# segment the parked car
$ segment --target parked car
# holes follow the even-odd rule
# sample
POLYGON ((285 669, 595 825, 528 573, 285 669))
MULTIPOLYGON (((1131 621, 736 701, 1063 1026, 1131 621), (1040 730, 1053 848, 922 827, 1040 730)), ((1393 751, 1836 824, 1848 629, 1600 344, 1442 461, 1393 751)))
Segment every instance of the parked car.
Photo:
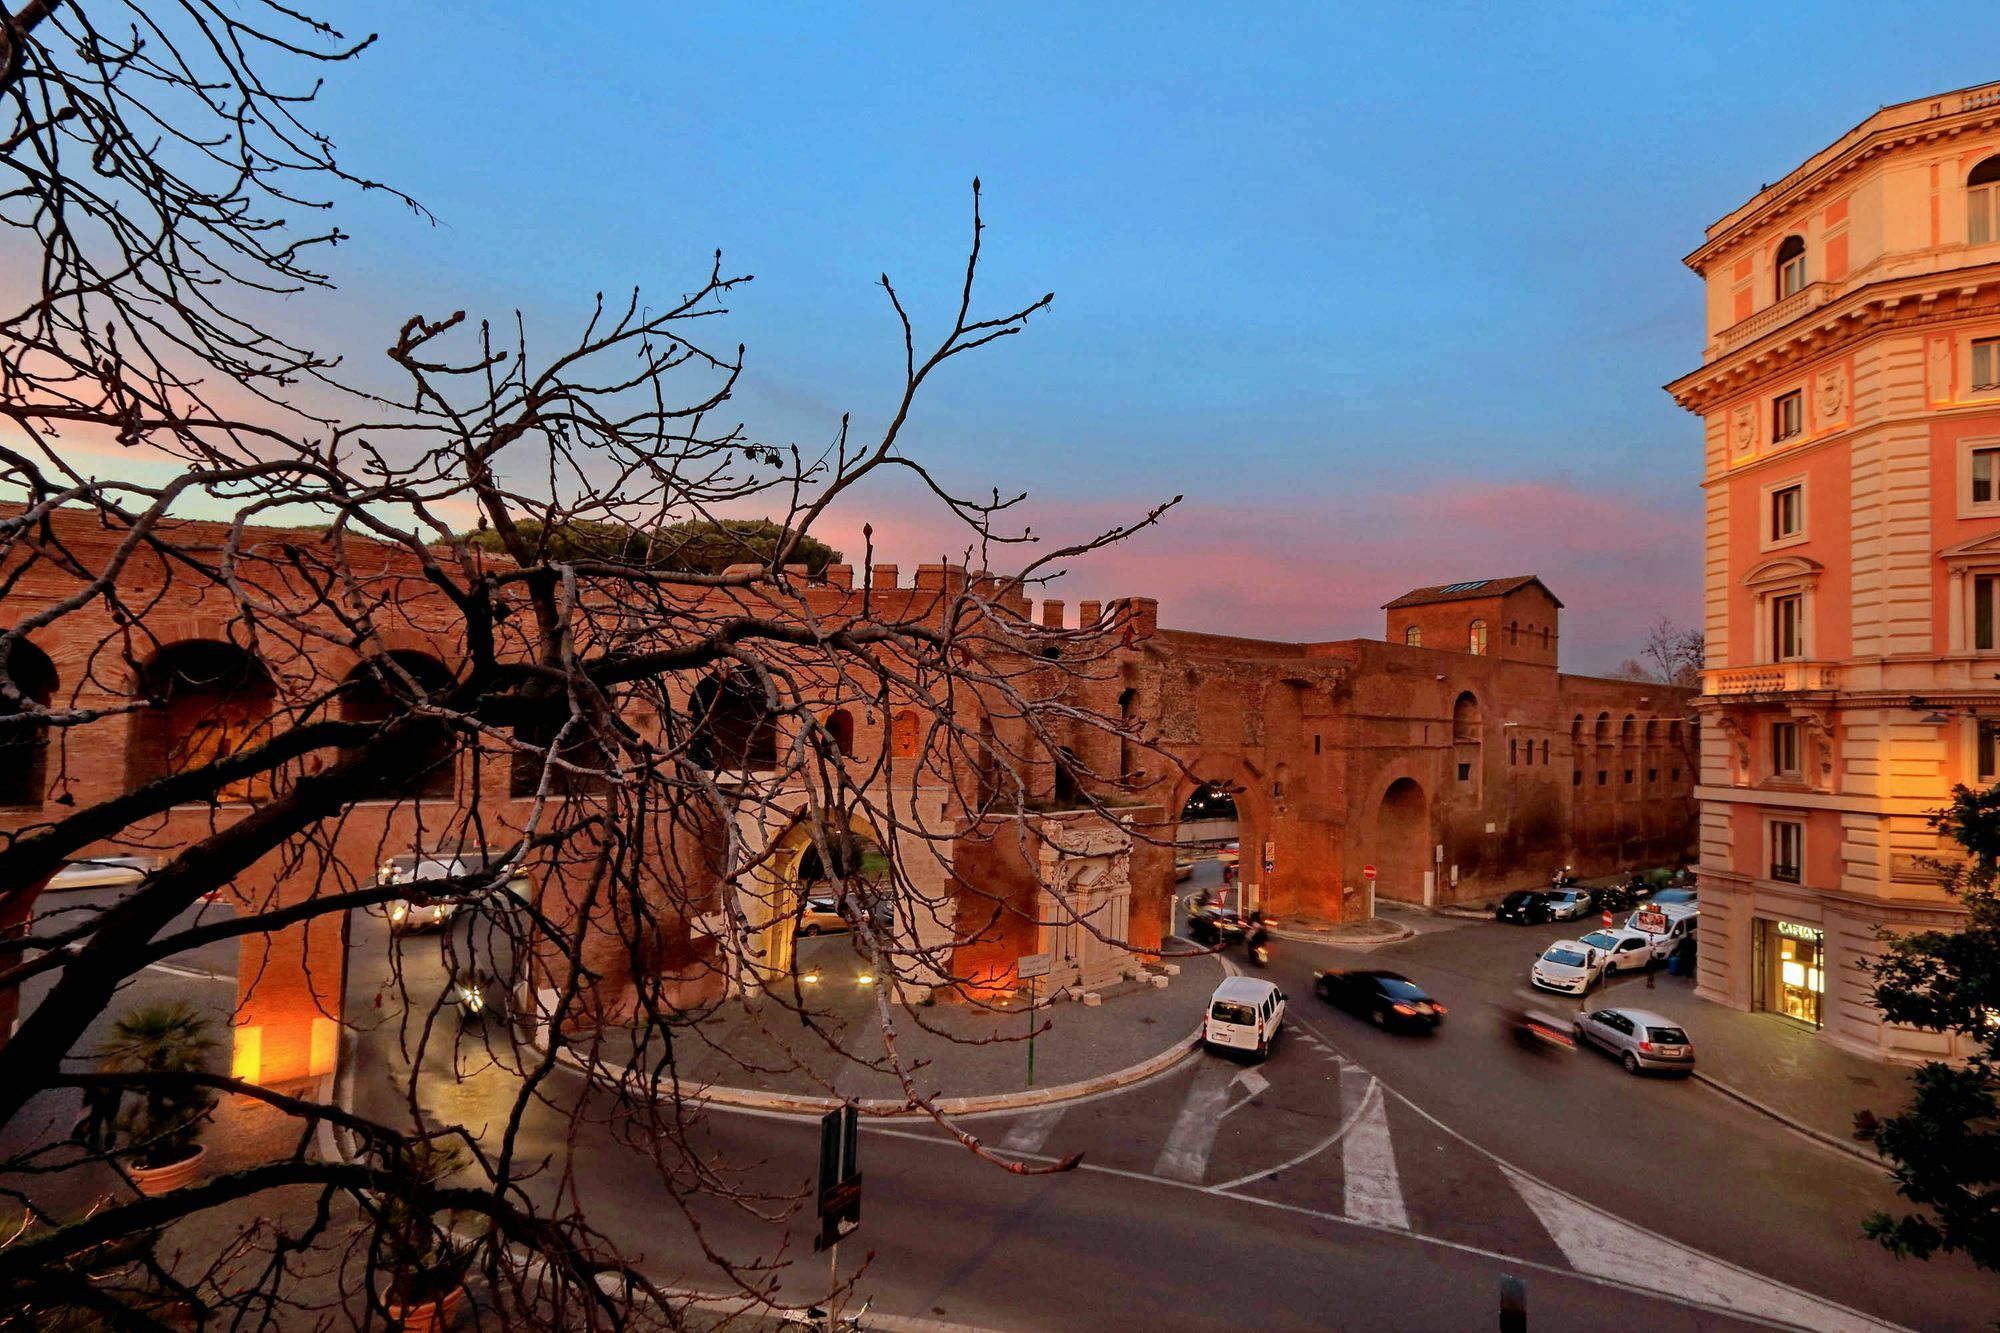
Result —
POLYGON ((1203 1040, 1208 1049, 1248 1050, 1261 1059, 1267 1056, 1278 1035, 1285 1013, 1287 997, 1275 984, 1265 979, 1239 975, 1225 978, 1213 992, 1203 1028, 1203 1040))
POLYGON ((152 858, 140 856, 110 856, 68 862, 52 876, 47 886, 47 891, 102 887, 130 887, 139 884, 152 869, 152 858))
POLYGON ((1580 1044, 1588 1043, 1619 1059, 1629 1073, 1636 1074, 1652 1068, 1692 1074, 1696 1054, 1687 1033, 1673 1020, 1651 1011, 1620 1007, 1601 1009, 1575 1018, 1573 1030, 1580 1044))
POLYGON ((1516 891, 1506 895, 1495 909, 1495 921, 1527 925, 1545 924, 1552 919, 1547 902, 1547 894, 1542 891, 1516 891))
POLYGON ((1603 929, 1580 936, 1581 941, 1605 954, 1607 959, 1606 972, 1645 970, 1657 961, 1651 937, 1639 931, 1624 929, 1603 929))
POLYGON ((1593 904, 1593 892, 1590 888, 1576 887, 1543 892, 1551 920, 1572 920, 1580 918, 1591 911, 1593 904))
POLYGON ((808 897, 804 903, 797 931, 798 935, 809 936, 847 932, 851 929, 848 922, 840 913, 835 899, 828 897, 808 897))
POLYGON ((1602 978, 1609 957, 1598 949, 1579 940, 1562 940, 1552 944, 1536 958, 1531 970, 1531 981, 1538 988, 1564 993, 1579 994, 1587 993, 1602 978))
POLYGON ((1314 975, 1315 990, 1322 999, 1335 1006, 1363 1016, 1383 1028, 1404 1027, 1432 1032, 1443 1020, 1448 1010, 1407 978, 1389 970, 1317 970, 1314 975))
POLYGON ((1698 903, 1698 893, 1696 889, 1689 887, 1687 888, 1668 888, 1660 890, 1654 894, 1651 900, 1655 905, 1685 905, 1692 906, 1698 903))

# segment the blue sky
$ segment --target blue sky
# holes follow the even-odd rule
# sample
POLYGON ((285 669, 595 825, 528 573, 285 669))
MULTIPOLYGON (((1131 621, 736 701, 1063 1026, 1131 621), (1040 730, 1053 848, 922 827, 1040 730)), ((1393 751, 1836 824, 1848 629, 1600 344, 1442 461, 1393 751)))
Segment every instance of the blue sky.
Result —
MULTIPOLYGON (((728 339, 750 346, 739 412, 757 436, 824 443, 843 409, 876 426, 898 388, 900 342, 874 278, 887 269, 920 317, 942 317, 955 297, 974 174, 985 181, 989 307, 1056 292, 1055 307, 1023 336, 954 364, 914 417, 908 446, 956 484, 1030 490, 1036 531, 1071 536, 1184 492, 1165 528, 1079 566, 1051 596, 1157 595, 1166 624, 1291 639, 1381 633, 1379 605, 1412 585, 1538 571, 1567 602, 1565 666, 1601 670, 1628 653, 1653 614, 1697 618, 1698 426, 1657 387, 1698 362, 1700 287, 1680 262, 1710 222, 1882 104, 1999 77, 2000 16, 1960 6, 1138 6, 568 6, 360 3, 341 22, 382 41, 330 82, 322 115, 352 168, 403 186, 440 215, 432 229, 376 199, 349 207, 328 340, 371 349, 408 313, 524 311, 552 339, 578 325, 595 290, 687 290, 716 248, 757 282, 733 301, 728 339)), ((860 520, 877 523, 880 560, 911 565, 953 554, 960 539, 908 492, 881 489, 830 533, 857 558, 860 520)))

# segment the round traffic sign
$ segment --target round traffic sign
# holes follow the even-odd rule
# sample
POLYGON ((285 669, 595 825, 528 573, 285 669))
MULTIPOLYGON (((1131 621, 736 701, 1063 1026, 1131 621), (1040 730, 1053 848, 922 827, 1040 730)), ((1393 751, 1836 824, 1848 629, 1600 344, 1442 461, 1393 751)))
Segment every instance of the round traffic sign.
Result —
POLYGON ((1362 872, 1365 878, 1372 881, 1377 878, 1377 870, 1374 865, 1368 864, 1363 867, 1362 872))

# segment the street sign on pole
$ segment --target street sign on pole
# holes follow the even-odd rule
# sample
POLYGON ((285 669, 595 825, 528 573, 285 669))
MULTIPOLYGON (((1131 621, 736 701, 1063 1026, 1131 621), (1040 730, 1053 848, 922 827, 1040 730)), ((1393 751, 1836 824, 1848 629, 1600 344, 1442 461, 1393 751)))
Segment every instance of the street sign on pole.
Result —
POLYGON ((1365 879, 1372 881, 1377 878, 1377 868, 1372 864, 1368 864, 1363 867, 1362 872, 1365 879))
POLYGON ((1052 969, 1052 953, 1037 954, 1020 956, 1017 962, 1017 974, 1021 981, 1048 975, 1052 969))
POLYGON ((851 1102, 822 1116, 818 1194, 818 1212, 823 1226, 814 1246, 816 1250, 834 1249, 842 1237, 858 1227, 862 1178, 858 1168, 858 1111, 851 1102))
POLYGON ((1613 913, 1607 910, 1602 913, 1602 924, 1608 928, 1614 925, 1613 913))

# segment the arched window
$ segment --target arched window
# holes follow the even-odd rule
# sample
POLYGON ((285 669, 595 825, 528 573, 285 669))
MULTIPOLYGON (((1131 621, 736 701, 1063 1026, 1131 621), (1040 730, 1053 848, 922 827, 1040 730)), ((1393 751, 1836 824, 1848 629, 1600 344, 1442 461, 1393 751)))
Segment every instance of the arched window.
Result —
POLYGON ((1083 804, 1082 791, 1076 768, 1078 761, 1073 751, 1067 747, 1058 747, 1055 757, 1053 793, 1053 799, 1058 808, 1066 808, 1083 804))
POLYGON ((1453 741, 1458 744, 1477 743, 1481 740, 1481 711, 1475 695, 1468 691, 1460 694, 1454 704, 1452 727, 1453 741))
POLYGON ((1469 627, 1468 650, 1472 655, 1486 655, 1488 645, 1486 622, 1482 619, 1474 619, 1469 627))
POLYGON ((1421 628, 1416 625, 1406 626, 1404 641, 1406 646, 1421 647, 1421 628))
POLYGON ((1781 300, 1790 296, 1803 289, 1806 284, 1805 242, 1801 236, 1793 235, 1786 238, 1779 246, 1776 257, 1777 273, 1777 298, 1781 300))
MULTIPOLYGON (((0 806, 40 806, 46 796, 47 727, 25 723, 0 726, 0 806)), ((14 640, 7 654, 7 675, 15 691, 35 704, 47 707, 58 689, 58 676, 50 659, 37 647, 25 639, 14 640)), ((0 718, 10 717, 22 711, 18 705, 0 698, 0 718)))
POLYGON ((1624 719, 1621 728, 1621 745, 1630 747, 1636 744, 1638 739, 1638 727, 1634 715, 1627 714, 1624 719))
POLYGON ((1599 746, 1607 746, 1610 741, 1610 715, 1606 712, 1601 712, 1598 716, 1594 729, 1594 741, 1599 746))
POLYGON ((1967 179, 1968 242, 1976 244, 2000 240, 2000 154, 1984 159, 1973 168, 1967 179))
POLYGON ((1118 700, 1120 728, 1122 733, 1120 740, 1120 777, 1129 777, 1133 771, 1133 753, 1134 741, 1131 734, 1136 718, 1137 699, 1138 693, 1136 687, 1128 687, 1120 693, 1118 700))
MULTIPOLYGON (((164 646, 141 672, 140 687, 150 706, 135 716, 131 744, 126 756, 128 788, 137 789, 166 776, 195 770, 264 741, 276 697, 275 685, 261 662, 241 647, 221 640, 184 640, 164 646)), ((269 797, 272 777, 267 772, 218 788, 213 798, 220 802, 258 801, 269 797)))
POLYGON ((1519 622, 1509 622, 1507 633, 1507 642, 1510 647, 1517 645, 1519 634, 1519 622))
POLYGON ((918 752, 920 727, 917 712, 906 709, 895 714, 892 718, 890 740, 892 758, 915 758, 918 752))
POLYGON ((1571 731, 1571 740, 1573 746, 1581 744, 1582 740, 1584 721, 1583 715, 1577 714, 1573 719, 1571 731))
POLYGON ((833 757, 846 758, 852 756, 855 726, 851 713, 845 709, 835 709, 826 717, 826 729, 831 737, 835 753, 833 757))
POLYGON ((1540 744, 1540 763, 1545 766, 1549 763, 1550 753, 1549 742, 1545 739, 1540 744))
MULTIPOLYGON (((383 723, 406 715, 417 702, 444 694, 454 683, 451 671, 434 657, 415 650, 394 650, 381 659, 368 658, 355 666, 341 686, 339 712, 343 722, 383 723)), ((422 798, 451 798, 454 790, 456 746, 450 729, 442 724, 426 724, 430 733, 421 752, 404 773, 378 793, 383 799, 422 798)))
POLYGON ((777 747, 776 728, 763 688, 745 667, 738 666, 727 674, 712 676, 698 683, 690 695, 689 713, 693 729, 691 755, 712 771, 757 771, 775 768, 777 747))
POLYGON ((1541 646, 1544 650, 1549 648, 1551 640, 1551 632, 1549 627, 1543 627, 1540 632, 1541 646))

